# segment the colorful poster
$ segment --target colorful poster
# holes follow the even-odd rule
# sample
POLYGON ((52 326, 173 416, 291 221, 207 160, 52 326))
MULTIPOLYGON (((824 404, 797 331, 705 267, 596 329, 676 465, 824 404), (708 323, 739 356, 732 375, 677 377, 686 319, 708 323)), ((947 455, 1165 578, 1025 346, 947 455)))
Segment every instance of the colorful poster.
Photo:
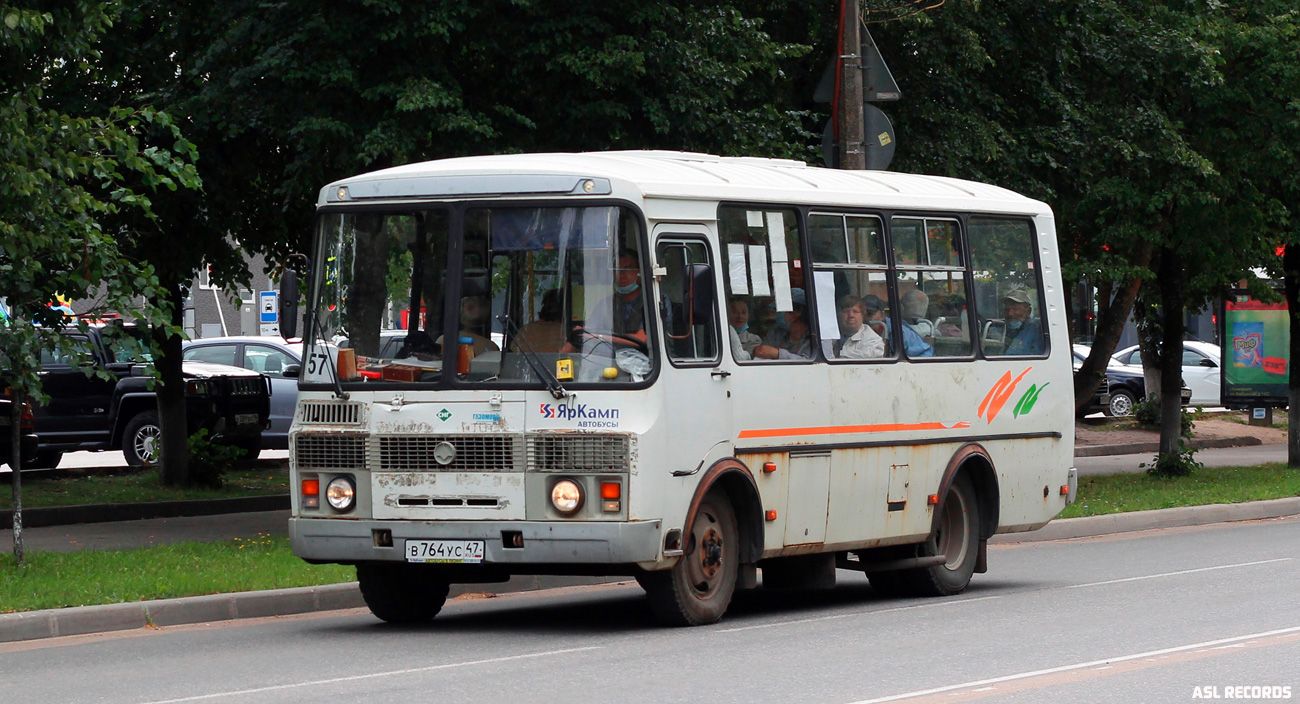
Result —
POLYGON ((1257 407, 1285 405, 1288 397, 1289 353, 1289 314, 1285 304, 1263 304, 1256 300, 1225 300, 1223 316, 1223 338, 1225 345, 1222 384, 1224 405, 1232 407, 1257 407))

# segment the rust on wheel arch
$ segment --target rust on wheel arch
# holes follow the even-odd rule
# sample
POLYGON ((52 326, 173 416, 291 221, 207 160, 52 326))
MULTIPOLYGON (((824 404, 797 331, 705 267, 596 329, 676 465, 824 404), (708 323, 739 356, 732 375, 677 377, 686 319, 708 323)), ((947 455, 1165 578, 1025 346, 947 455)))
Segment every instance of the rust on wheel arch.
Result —
POLYGON ((936 529, 951 485, 959 471, 967 471, 978 501, 980 525, 979 532, 980 539, 987 539, 995 533, 998 524, 1000 503, 998 486, 993 463, 986 449, 976 441, 962 446, 954 453, 945 470, 937 491, 940 501, 932 515, 931 535, 936 529))
POLYGON ((746 465, 733 457, 719 459, 704 472, 692 498, 683 527, 683 540, 690 530, 699 507, 707 493, 717 485, 731 501, 737 524, 741 534, 738 538, 741 564, 756 563, 761 552, 763 543, 763 528, 762 507, 756 483, 751 472, 746 465))

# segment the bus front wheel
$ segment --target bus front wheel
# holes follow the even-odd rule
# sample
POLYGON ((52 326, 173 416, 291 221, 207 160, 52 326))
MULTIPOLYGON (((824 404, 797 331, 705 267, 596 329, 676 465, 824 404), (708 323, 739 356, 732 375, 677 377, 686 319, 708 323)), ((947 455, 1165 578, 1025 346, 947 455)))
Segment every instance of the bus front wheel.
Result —
POLYGON ((445 602, 449 591, 449 583, 426 566, 401 563, 362 563, 357 565, 357 574, 360 590, 364 600, 373 615, 386 622, 399 624, 422 623, 430 621, 438 614, 445 602))
POLYGON ((705 625, 719 621, 727 609, 735 590, 738 572, 739 542, 737 523, 731 503, 722 492, 715 490, 709 492, 700 503, 685 541, 683 554, 672 570, 644 573, 636 578, 647 593, 652 611, 658 620, 668 625, 685 626, 705 625))

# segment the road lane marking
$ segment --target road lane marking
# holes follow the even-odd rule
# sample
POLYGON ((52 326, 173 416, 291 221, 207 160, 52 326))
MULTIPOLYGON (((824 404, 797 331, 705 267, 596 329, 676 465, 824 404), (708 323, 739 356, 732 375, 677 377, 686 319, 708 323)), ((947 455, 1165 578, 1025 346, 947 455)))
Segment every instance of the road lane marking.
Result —
POLYGON ((818 617, 736 627, 715 630, 719 633, 728 633, 785 626, 827 621, 855 617, 867 616, 885 613, 912 610, 924 608, 933 608, 1001 598, 1001 596, 987 596, 974 598, 941 601, 890 608, 818 617))
POLYGON ((1219 570, 1251 566, 1289 561, 1293 559, 1288 557, 1266 560, 1183 570, 1157 574, 1072 585, 1063 585, 1068 589, 1098 586, 1166 577, 1219 570))
POLYGON ((850 704, 880 704, 979 688, 986 688, 996 685, 1095 668, 1103 665, 1113 667, 1118 664, 1143 660, 1154 662, 1162 656, 1210 650, 1220 646, 1300 633, 1300 625, 1286 628, 1162 649, 1127 655, 979 680, 853 702, 850 704))
POLYGON ((587 647, 564 649, 437 665, 333 678, 215 693, 163 700, 156 700, 145 704, 175 704, 269 692, 355 681, 481 665, 507 662, 601 649, 601 645, 587 647))

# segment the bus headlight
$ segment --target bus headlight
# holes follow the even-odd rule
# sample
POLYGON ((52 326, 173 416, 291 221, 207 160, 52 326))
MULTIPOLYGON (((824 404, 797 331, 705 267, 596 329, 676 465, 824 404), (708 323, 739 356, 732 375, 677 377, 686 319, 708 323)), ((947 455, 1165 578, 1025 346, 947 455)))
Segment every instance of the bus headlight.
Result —
POLYGON ((551 491, 551 502, 556 511, 563 515, 568 516, 572 515, 582 508, 584 498, 581 486, 573 480, 567 479, 561 479, 554 484, 551 491))
POLYGON ((330 506, 339 511, 348 511, 352 509, 355 503, 355 485, 351 477, 339 476, 330 480, 326 488, 326 499, 330 506))

